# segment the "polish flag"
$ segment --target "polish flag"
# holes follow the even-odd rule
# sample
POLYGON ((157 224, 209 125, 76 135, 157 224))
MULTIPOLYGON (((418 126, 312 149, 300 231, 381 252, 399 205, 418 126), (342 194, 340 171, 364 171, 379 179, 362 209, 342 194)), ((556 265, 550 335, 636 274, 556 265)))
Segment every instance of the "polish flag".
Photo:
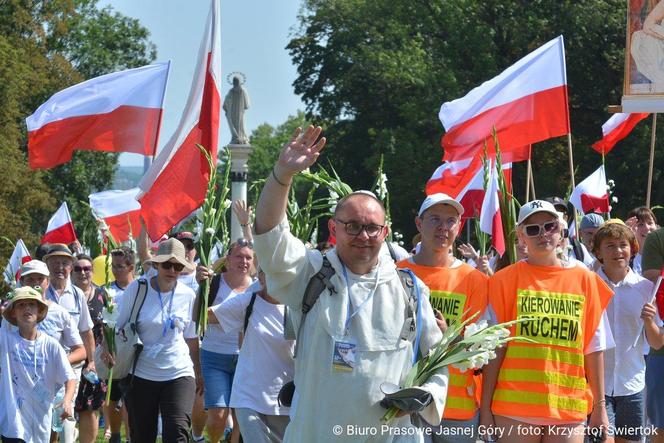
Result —
POLYGON ((83 150, 113 152, 129 152, 152 156, 156 149, 169 67, 170 63, 161 63, 100 76, 70 87, 54 95, 27 118, 29 166, 33 169, 46 169, 68 162, 75 150, 83 150))
POLYGON ((200 144, 209 152, 215 165, 217 160, 221 73, 220 60, 220 38, 218 0, 211 0, 211 7, 199 53, 198 62, 187 102, 178 127, 174 134, 162 149, 139 184, 141 209, 150 239, 157 239, 167 232, 175 225, 201 206, 204 200, 210 175, 209 164, 195 144, 200 144))
POLYGON ((499 201, 498 173, 495 163, 491 169, 487 190, 483 197, 480 219, 480 230, 490 235, 492 244, 500 256, 504 255, 506 245, 503 230, 499 201))
MULTIPOLYGON (((484 171, 481 161, 478 164, 474 162, 461 160, 455 162, 445 163, 438 168, 427 183, 426 188, 426 194, 429 195, 438 192, 444 193, 456 199, 464 208, 464 213, 462 218, 469 218, 478 217, 480 213, 485 193, 484 190, 484 171)), ((506 163, 502 165, 507 187, 511 190, 512 163, 506 163)))
POLYGON ((4 271, 4 279, 8 284, 12 284, 20 279, 20 269, 23 264, 31 260, 30 254, 23 241, 19 239, 15 246, 14 250, 4 271))
POLYGON ((603 138, 592 145, 592 148, 600 154, 607 154, 615 145, 619 141, 626 137, 639 122, 649 116, 649 113, 618 113, 614 115, 602 125, 603 138))
POLYGON ((50 219, 47 226, 46 232, 41 240, 41 244, 50 243, 59 243, 68 244, 77 240, 72 220, 68 208, 67 203, 64 201, 60 207, 50 219))
POLYGON ((573 191, 569 199, 576 208, 585 213, 590 212, 605 213, 609 213, 609 201, 604 166, 600 166, 596 171, 577 185, 573 191))
POLYGON ((104 221, 115 241, 120 242, 128 240, 132 237, 137 237, 141 229, 140 220, 140 215, 141 205, 136 199, 139 192, 139 188, 133 188, 128 190, 113 190, 96 193, 89 195, 89 202, 95 217, 104 221))
POLYGON ((443 104, 438 115, 446 131, 441 143, 445 151, 444 160, 449 161, 471 158, 482 151, 485 139, 490 158, 495 156, 491 128, 495 127, 503 156, 502 162, 515 162, 529 158, 530 144, 569 133, 566 68, 565 63, 563 37, 559 36, 526 56, 497 76, 472 90, 464 97, 443 104))

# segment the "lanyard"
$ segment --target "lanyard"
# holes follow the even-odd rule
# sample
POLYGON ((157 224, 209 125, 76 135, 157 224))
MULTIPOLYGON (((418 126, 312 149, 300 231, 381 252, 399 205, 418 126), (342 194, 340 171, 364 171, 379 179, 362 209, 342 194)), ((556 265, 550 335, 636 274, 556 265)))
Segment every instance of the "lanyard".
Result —
POLYGON ((171 295, 169 303, 167 318, 164 318, 164 306, 158 282, 155 277, 155 284, 157 287, 158 296, 161 308, 160 311, 163 326, 162 333, 162 338, 166 335, 169 325, 171 316, 175 287, 173 289, 170 295, 171 295))
POLYGON ((379 280, 380 268, 377 269, 376 274, 376 278, 374 286, 372 290, 369 294, 351 314, 351 307, 352 303, 351 298, 350 288, 347 271, 345 265, 341 263, 343 271, 347 289, 348 297, 347 314, 344 331, 344 335, 348 337, 349 331, 350 323, 353 317, 356 316, 361 309, 373 296, 376 291, 378 284, 379 280))

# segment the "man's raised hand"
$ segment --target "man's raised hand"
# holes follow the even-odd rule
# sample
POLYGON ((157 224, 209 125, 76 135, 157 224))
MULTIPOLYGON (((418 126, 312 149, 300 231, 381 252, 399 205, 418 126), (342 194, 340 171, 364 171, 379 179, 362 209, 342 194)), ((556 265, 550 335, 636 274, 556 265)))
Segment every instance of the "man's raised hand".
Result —
POLYGON ((294 175, 306 169, 315 163, 326 142, 325 136, 319 139, 322 129, 320 126, 316 127, 309 125, 303 133, 302 128, 296 129, 290 141, 284 145, 277 162, 275 166, 275 171, 280 181, 288 181, 294 175))

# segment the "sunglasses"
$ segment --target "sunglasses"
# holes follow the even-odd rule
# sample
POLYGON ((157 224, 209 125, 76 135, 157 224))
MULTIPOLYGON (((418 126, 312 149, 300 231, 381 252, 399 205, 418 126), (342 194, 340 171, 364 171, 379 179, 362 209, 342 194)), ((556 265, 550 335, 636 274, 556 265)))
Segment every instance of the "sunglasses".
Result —
POLYGON ((161 268, 165 269, 166 270, 174 269, 176 272, 180 272, 184 269, 184 265, 180 263, 176 263, 170 262, 166 261, 168 262, 164 262, 160 263, 161 268))
POLYGON ((74 266, 73 270, 78 273, 85 272, 91 272, 93 268, 91 267, 93 266, 80 266, 76 265, 77 266, 74 266))
POLYGON ((560 224, 556 221, 553 221, 542 224, 544 225, 534 224, 524 225, 524 231, 527 237, 537 237, 541 235, 543 229, 544 234, 549 234, 556 231, 560 224))
POLYGON ((251 241, 249 241, 243 238, 237 239, 236 246, 241 247, 247 247, 251 249, 253 248, 253 242, 251 241))
POLYGON ((362 231, 365 231, 368 237, 374 238, 378 236, 383 230, 385 226, 383 225, 372 224, 368 224, 364 225, 354 221, 346 222, 342 221, 338 219, 334 219, 335 222, 345 225, 344 226, 346 234, 352 236, 356 236, 360 235, 362 231))

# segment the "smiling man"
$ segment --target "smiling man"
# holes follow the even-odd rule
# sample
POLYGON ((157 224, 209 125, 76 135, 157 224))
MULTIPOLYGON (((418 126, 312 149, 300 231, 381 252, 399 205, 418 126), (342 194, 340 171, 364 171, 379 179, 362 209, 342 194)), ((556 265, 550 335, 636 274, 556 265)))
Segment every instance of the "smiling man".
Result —
MULTIPOLYGON (((466 320, 473 315, 481 316, 487 306, 487 295, 488 277, 473 267, 455 258, 451 252, 461 225, 461 219, 464 209, 460 203, 442 192, 428 196, 423 202, 415 219, 415 224, 421 236, 421 245, 416 255, 397 264, 400 268, 410 268, 430 289, 430 300, 440 327, 444 331, 449 324, 466 320)), ((432 432, 432 441, 439 442, 453 441, 458 442, 474 442, 478 436, 476 430, 479 417, 478 390, 481 385, 481 378, 471 370, 463 371, 450 367, 450 385, 441 426, 432 432), (446 437, 443 431, 444 427, 467 428, 465 431, 451 437, 446 437)))
MULTIPOLYGON (((420 307, 417 311, 418 334, 412 329, 414 313, 409 316, 410 297, 384 244, 388 232, 383 205, 371 192, 359 191, 342 198, 328 227, 336 239, 336 247, 323 256, 319 251, 309 249, 290 233, 285 212, 292 177, 314 163, 325 143, 325 138, 317 140, 322 129, 310 127, 302 134, 299 128, 290 142, 285 145, 263 189, 257 206, 254 237, 256 252, 266 276, 268 293, 297 313, 301 312, 304 290, 324 264, 333 268, 334 274, 307 315, 307 322, 295 317, 295 326, 302 327, 296 359, 294 409, 283 441, 289 443, 296 442, 361 441, 367 439, 358 435, 371 435, 371 442, 392 442, 394 435, 382 427, 380 419, 386 411, 380 404, 385 397, 380 385, 386 382, 400 386, 412 365, 418 348, 425 355, 442 337, 428 300, 428 289, 417 279, 420 307)), ((403 412, 412 412, 437 425, 443 412, 447 385, 447 370, 443 368, 420 387, 426 395, 419 407, 403 412)), ((398 441, 422 441, 423 436, 412 427, 408 416, 403 416, 391 422, 389 429, 405 430, 408 435, 398 441)))

